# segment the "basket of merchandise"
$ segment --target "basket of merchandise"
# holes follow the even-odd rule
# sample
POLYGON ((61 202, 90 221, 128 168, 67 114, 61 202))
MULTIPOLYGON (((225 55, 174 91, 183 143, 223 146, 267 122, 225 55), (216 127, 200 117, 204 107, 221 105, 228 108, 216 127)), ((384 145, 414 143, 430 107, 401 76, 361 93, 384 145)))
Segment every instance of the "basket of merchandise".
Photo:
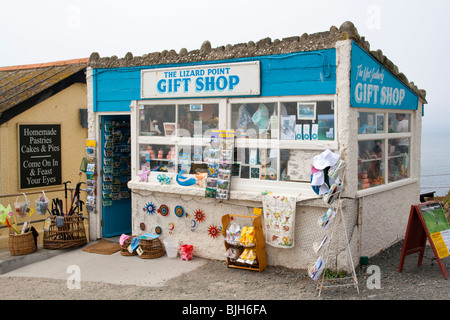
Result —
POLYGON ((119 243, 121 244, 121 248, 120 253, 122 256, 133 256, 137 255, 137 252, 135 251, 130 251, 129 248, 133 239, 136 237, 134 236, 128 236, 123 234, 120 238, 119 243))
POLYGON ((138 252, 140 258, 145 259, 151 259, 160 257, 164 255, 165 254, 165 250, 159 238, 141 238, 139 242, 139 246, 142 251, 140 253, 138 252))
POLYGON ((33 229, 34 233, 29 227, 26 232, 18 234, 12 230, 10 230, 9 239, 9 248, 11 255, 15 256, 20 255, 24 255, 32 253, 36 251, 37 247, 37 232, 33 229))
POLYGON ((61 216, 52 215, 44 222, 44 230, 43 247, 46 249, 63 249, 80 246, 87 243, 86 231, 85 230, 83 218, 81 215, 61 216))

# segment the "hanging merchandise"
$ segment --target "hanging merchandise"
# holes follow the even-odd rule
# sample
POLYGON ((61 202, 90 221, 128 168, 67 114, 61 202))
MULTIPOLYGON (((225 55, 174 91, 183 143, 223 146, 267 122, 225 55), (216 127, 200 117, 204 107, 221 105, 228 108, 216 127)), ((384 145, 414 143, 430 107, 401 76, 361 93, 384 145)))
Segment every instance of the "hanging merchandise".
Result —
POLYGON ((158 235, 162 233, 162 230, 160 226, 156 226, 158 227, 155 227, 155 233, 158 235))
POLYGON ((205 216, 204 212, 200 209, 199 209, 195 211, 194 212, 194 217, 197 222, 203 222, 205 220, 205 216))
POLYGON ((19 195, 16 199, 16 202, 14 203, 15 207, 15 211, 18 216, 23 218, 24 217, 25 217, 29 210, 28 205, 29 207, 29 201, 24 192, 23 194, 25 198, 25 201, 18 201, 19 197, 19 195))
POLYGON ((163 216, 167 216, 169 212, 168 206, 163 204, 164 205, 161 205, 159 209, 156 211, 159 213, 163 216))
POLYGON ((143 231, 147 228, 146 227, 145 223, 141 222, 140 225, 140 230, 143 231))
POLYGON ((194 218, 192 221, 191 230, 193 233, 195 230, 195 228, 197 224, 197 222, 194 218))
POLYGON ((41 196, 36 200, 35 199, 36 205, 36 213, 39 215, 44 215, 46 214, 49 202, 49 200, 46 196, 44 191, 42 191, 43 195, 41 196))
POLYGON ((218 227, 213 224, 208 227, 208 232, 209 236, 213 238, 217 238, 219 236, 220 230, 219 231, 218 227))
MULTIPOLYGON (((87 163, 89 167, 89 170, 93 170, 93 172, 89 171, 86 175, 86 190, 87 194, 86 201, 86 210, 89 212, 96 212, 96 171, 95 167, 96 159, 96 140, 86 140, 86 157, 87 163), (95 166, 89 166, 89 164, 93 164, 95 166)), ((67 183, 71 183, 69 181, 64 182, 66 199, 67 201, 67 183)), ((66 203, 66 211, 68 211, 67 202, 66 203)))
POLYGON ((169 233, 169 234, 173 234, 172 233, 175 227, 173 223, 169 223, 169 229, 168 227, 169 233))
POLYGON ((179 206, 176 206, 174 210, 175 215, 180 218, 184 216, 185 215, 185 211, 184 211, 183 207, 179 206))
POLYGON ((264 224, 264 234, 267 243, 272 246, 282 248, 290 248, 294 246, 294 230, 295 222, 296 200, 296 196, 288 196, 281 194, 276 194, 268 193, 263 196, 264 224))
POLYGON ((339 164, 340 156, 327 149, 317 156, 313 157, 313 165, 311 169, 311 179, 310 183, 314 192, 319 195, 324 195, 329 189, 331 185, 335 183, 339 183, 339 178, 333 173, 339 173, 344 166, 345 168, 345 163, 339 164), (331 176, 329 173, 330 169, 332 172, 331 176))
POLYGON ((208 163, 208 174, 206 180, 205 197, 224 200, 228 200, 230 191, 231 181, 231 174, 232 164, 234 160, 234 150, 235 130, 212 130, 210 143, 208 163))
POLYGON ((149 214, 153 215, 155 213, 156 209, 155 205, 151 202, 148 202, 145 206, 144 211, 145 211, 149 214))

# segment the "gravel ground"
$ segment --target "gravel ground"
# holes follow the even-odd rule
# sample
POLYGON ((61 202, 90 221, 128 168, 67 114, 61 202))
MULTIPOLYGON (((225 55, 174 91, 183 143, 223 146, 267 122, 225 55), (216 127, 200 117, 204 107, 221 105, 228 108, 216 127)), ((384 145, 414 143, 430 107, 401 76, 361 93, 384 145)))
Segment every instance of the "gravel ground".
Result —
MULTIPOLYGON (((402 241, 375 256, 369 259, 369 265, 359 266, 356 271, 359 284, 359 294, 355 287, 343 287, 323 288, 320 294, 316 283, 309 278, 305 270, 297 270, 270 266, 262 272, 228 268, 224 261, 208 261, 206 265, 194 271, 170 280, 162 287, 123 286, 92 282, 81 282, 81 289, 67 289, 66 281, 49 279, 8 277, 2 277, 0 291, 1 297, 14 300, 126 300, 221 300, 228 301, 245 300, 254 303, 259 300, 404 300, 450 300, 450 280, 445 280, 441 272, 430 247, 426 248, 422 266, 417 266, 417 254, 406 256, 403 272, 397 272, 402 246, 402 241), (374 279, 374 274, 368 272, 369 266, 378 266, 380 271, 380 288, 376 287, 377 283, 374 279)), ((442 260, 447 270, 450 270, 450 257, 442 260)))

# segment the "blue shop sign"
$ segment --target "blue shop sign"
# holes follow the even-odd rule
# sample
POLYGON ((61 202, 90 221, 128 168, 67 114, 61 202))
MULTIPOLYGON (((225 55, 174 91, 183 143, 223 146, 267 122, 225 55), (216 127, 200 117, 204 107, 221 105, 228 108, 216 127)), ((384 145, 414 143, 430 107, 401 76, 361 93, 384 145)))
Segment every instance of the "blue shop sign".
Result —
POLYGON ((352 43, 351 66, 351 107, 357 107, 393 109, 418 110, 418 96, 408 87, 402 82, 394 76, 384 67, 368 53, 357 45, 356 43, 352 43))

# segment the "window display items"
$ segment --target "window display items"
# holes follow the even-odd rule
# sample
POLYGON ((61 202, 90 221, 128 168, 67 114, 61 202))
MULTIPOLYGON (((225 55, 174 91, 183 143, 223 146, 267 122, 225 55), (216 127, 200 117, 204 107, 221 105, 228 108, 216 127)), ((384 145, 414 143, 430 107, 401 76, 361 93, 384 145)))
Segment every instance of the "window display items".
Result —
POLYGON ((297 106, 297 113, 298 111, 297 118, 300 120, 315 120, 316 118, 316 103, 298 103, 297 106))
POLYGON ((196 180, 195 178, 191 178, 185 177, 182 175, 186 173, 186 170, 183 170, 177 174, 176 179, 177 183, 183 186, 189 186, 194 185, 196 184, 196 180))

